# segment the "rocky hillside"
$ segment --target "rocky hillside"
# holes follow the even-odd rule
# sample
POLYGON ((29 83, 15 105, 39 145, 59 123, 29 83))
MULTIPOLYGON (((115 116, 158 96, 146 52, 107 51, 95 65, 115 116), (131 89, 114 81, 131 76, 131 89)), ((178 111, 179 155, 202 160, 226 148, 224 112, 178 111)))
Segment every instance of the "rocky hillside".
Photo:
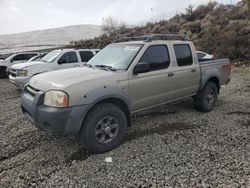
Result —
POLYGON ((195 43, 197 49, 207 51, 205 52, 211 53, 218 57, 229 57, 231 60, 250 61, 250 0, 244 0, 235 5, 224 5, 213 2, 206 5, 202 5, 195 8, 192 5, 187 8, 185 13, 175 15, 174 17, 168 20, 157 22, 159 23, 149 23, 142 27, 129 28, 122 27, 115 29, 109 38, 107 34, 105 34, 92 40, 84 40, 73 42, 70 45, 76 47, 101 48, 118 38, 124 36, 133 36, 144 35, 154 33, 179 33, 184 35, 195 43))

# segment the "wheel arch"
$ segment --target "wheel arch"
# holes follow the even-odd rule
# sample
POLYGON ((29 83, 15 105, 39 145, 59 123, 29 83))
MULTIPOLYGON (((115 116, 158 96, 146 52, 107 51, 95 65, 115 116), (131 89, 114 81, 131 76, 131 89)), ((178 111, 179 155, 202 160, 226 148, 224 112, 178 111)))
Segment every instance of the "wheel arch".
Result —
POLYGON ((217 76, 213 76, 209 78, 203 83, 203 84, 200 90, 202 90, 208 82, 212 82, 215 83, 218 89, 218 95, 220 91, 220 81, 218 77, 217 76))
POLYGON ((81 128, 80 132, 81 132, 86 119, 86 118, 91 111, 93 109, 98 105, 106 103, 110 103, 115 105, 119 107, 125 114, 127 118, 128 122, 128 127, 132 126, 131 125, 131 122, 130 107, 127 101, 124 99, 120 97, 116 96, 110 96, 108 97, 102 98, 98 100, 91 104, 83 118, 81 124, 81 128))

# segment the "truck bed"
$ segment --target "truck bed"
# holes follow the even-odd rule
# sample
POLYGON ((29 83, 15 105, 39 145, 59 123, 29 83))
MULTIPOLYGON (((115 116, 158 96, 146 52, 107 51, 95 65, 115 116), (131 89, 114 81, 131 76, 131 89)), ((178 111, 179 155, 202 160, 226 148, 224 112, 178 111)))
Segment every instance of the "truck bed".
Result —
POLYGON ((207 80, 211 78, 211 77, 215 77, 218 78, 219 82, 219 85, 223 85, 228 83, 230 80, 230 73, 231 65, 229 59, 217 59, 219 60, 214 60, 199 62, 201 70, 201 82, 202 87, 203 87, 207 80))

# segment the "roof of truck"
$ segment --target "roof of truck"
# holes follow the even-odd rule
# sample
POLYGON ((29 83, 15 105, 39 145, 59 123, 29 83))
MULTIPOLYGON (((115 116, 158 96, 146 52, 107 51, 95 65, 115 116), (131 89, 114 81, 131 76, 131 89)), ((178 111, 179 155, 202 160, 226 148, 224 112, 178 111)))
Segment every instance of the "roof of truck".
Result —
POLYGON ((80 51, 96 51, 101 49, 83 49, 69 48, 65 48, 63 49, 58 49, 56 50, 67 51, 73 51, 71 50, 80 51))
POLYGON ((177 34, 154 34, 150 35, 134 37, 123 37, 113 42, 114 43, 124 43, 129 44, 129 43, 133 44, 137 43, 138 44, 142 44, 155 41, 186 41, 186 38, 184 36, 177 34))

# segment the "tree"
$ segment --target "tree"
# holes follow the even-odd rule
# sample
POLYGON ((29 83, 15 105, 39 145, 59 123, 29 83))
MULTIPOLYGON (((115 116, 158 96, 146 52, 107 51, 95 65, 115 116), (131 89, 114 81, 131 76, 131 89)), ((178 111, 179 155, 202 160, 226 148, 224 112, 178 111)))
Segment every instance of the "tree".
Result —
POLYGON ((250 11, 250 0, 245 0, 246 3, 249 11, 250 11))
POLYGON ((102 30, 108 34, 110 36, 111 34, 115 32, 118 26, 118 24, 117 20, 113 19, 112 17, 108 17, 108 18, 103 19, 102 28, 102 30))
POLYGON ((193 5, 189 5, 186 9, 186 15, 185 16, 187 21, 193 21, 193 17, 194 7, 193 5))
POLYGON ((119 25, 118 29, 119 33, 123 34, 127 32, 128 28, 126 23, 125 22, 121 22, 119 25))

